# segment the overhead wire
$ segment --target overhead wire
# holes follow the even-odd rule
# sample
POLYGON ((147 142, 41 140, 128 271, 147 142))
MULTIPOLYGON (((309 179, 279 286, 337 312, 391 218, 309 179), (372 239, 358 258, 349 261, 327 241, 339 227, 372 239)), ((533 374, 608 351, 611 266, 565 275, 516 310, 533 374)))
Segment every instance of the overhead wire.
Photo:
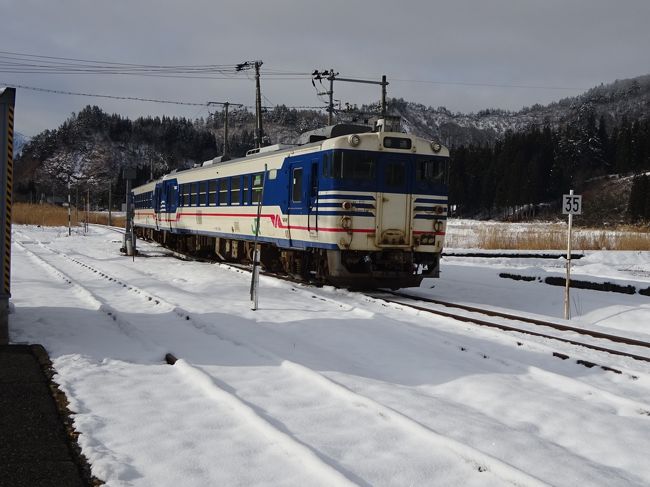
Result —
MULTIPOLYGON (((206 102, 202 103, 160 99, 102 94, 78 92, 30 86, 0 81, 0 85, 23 89, 33 91, 57 94, 62 95, 79 96, 120 100, 147 102, 166 104, 206 107, 215 102, 206 102)), ((289 109, 319 109, 322 107, 306 106, 297 106, 275 105, 278 106, 283 106, 289 109)), ((254 106, 241 104, 237 104, 247 109, 254 109, 254 106)), ((272 109, 276 106, 262 106, 266 109, 272 109)), ((231 104, 236 105, 233 101, 231 104)))

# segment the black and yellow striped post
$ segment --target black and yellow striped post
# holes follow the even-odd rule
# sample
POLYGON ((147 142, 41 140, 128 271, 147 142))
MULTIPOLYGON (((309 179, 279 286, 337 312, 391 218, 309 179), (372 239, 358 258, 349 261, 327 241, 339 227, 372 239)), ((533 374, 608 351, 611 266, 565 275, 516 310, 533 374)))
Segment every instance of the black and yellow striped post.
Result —
POLYGON ((0 202, 0 226, 1 238, 0 247, 2 263, 2 270, 0 294, 0 345, 8 343, 8 318, 10 290, 11 244, 11 220, 13 177, 13 134, 14 120, 15 88, 0 88, 0 186, 3 192, 0 202))

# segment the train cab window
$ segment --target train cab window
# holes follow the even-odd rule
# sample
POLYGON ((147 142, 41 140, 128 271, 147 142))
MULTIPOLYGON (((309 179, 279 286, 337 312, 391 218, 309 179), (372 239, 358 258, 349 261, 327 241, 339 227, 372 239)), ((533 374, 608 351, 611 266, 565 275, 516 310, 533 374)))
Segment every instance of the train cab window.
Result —
POLYGON ((335 151, 328 171, 328 176, 332 178, 339 179, 371 180, 375 179, 376 163, 371 153, 360 151, 335 151))
POLYGON ((240 200, 241 178, 238 176, 231 178, 231 189, 230 193, 231 199, 231 205, 240 205, 240 200))
POLYGON ((294 168, 292 174, 292 202, 297 203, 302 201, 302 179, 303 168, 294 168))
POLYGON ((263 182, 263 173, 252 174, 252 204, 259 204, 261 197, 263 182))
POLYGON ((196 206, 205 206, 206 204, 207 188, 207 181, 202 181, 198 183, 199 187, 198 192, 198 205, 196 206))
POLYGON ((448 164, 446 159, 434 160, 421 159, 418 162, 416 170, 416 179, 417 183, 426 185, 443 184, 447 182, 448 164))
POLYGON ((399 188, 403 187, 406 179, 405 174, 405 165, 403 161, 393 161, 386 164, 385 173, 385 181, 386 186, 394 188, 399 188))
POLYGON ((219 205, 227 205, 228 203, 229 186, 228 183, 229 182, 227 178, 226 178, 219 180, 219 202, 218 200, 219 205))
POLYGON ((208 183, 208 205, 210 206, 214 206, 216 205, 217 197, 217 181, 215 180, 210 180, 208 183))

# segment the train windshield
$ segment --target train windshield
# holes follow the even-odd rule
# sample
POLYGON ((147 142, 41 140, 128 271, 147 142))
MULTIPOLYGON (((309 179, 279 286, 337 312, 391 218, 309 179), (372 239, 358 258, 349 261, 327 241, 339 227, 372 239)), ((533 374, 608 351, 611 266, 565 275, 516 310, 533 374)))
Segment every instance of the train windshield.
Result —
POLYGON ((418 157, 416 164, 416 182, 418 186, 428 186, 430 187, 435 185, 446 184, 448 180, 448 159, 442 158, 418 157))
POLYGON ((376 160, 372 153, 360 151, 334 151, 332 158, 327 160, 323 167, 324 176, 337 179, 374 180, 376 172, 376 160))

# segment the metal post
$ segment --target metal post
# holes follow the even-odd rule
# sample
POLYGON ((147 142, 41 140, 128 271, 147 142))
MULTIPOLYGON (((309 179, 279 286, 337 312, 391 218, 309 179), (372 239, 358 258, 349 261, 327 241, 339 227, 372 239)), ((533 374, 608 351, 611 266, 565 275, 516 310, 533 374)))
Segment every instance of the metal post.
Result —
POLYGON ((71 192, 70 194, 71 187, 70 180, 68 180, 67 188, 68 190, 68 199, 67 197, 68 206, 67 211, 68 209, 68 236, 71 236, 71 192))
POLYGON ((133 256, 135 259, 136 247, 135 235, 133 231, 133 216, 131 196, 131 182, 136 176, 136 170, 133 168, 125 168, 123 171, 123 177, 126 181, 126 216, 124 240, 123 246, 121 250, 123 252, 128 256, 133 256))
POLYGON ((86 214, 85 231, 87 234, 88 230, 89 221, 90 213, 90 194, 89 187, 87 187, 86 208, 86 214))
POLYGON ((10 287, 11 253, 11 221, 13 178, 13 137, 15 94, 15 88, 0 89, 0 185, 3 189, 4 195, 0 200, 0 230, 2 234, 0 243, 2 263, 2 286, 0 290, 0 345, 7 344, 9 340, 8 323, 10 287))
POLYGON ((261 212, 262 208, 267 169, 267 165, 265 163, 262 183, 262 187, 258 203, 254 241, 253 262, 253 266, 251 282, 250 295, 252 303, 251 310, 258 310, 258 298, 259 276, 260 252, 258 245, 258 240, 260 229, 261 212))
POLYGON ((108 196, 108 226, 112 226, 112 183, 113 182, 109 181, 108 196))
MULTIPOLYGON (((568 219, 568 226, 567 249, 566 274, 565 288, 564 307, 564 319, 570 319, 570 280, 571 262, 572 220, 573 214, 569 212, 568 219)), ((570 190, 570 195, 574 195, 574 190, 570 190)))

